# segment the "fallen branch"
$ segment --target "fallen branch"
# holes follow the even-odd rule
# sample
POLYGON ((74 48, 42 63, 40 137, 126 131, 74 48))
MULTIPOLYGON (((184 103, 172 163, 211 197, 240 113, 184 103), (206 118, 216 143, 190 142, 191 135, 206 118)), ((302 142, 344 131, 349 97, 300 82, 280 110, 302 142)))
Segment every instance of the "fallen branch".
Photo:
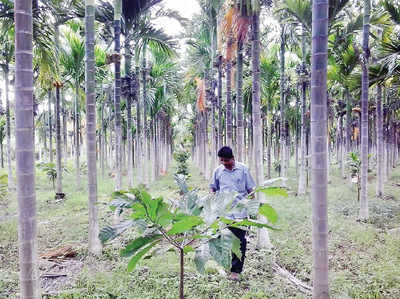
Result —
POLYGON ((65 273, 43 273, 41 276, 41 277, 54 278, 67 276, 67 274, 65 273))
POLYGON ((310 295, 311 295, 312 287, 306 284, 297 278, 291 273, 285 269, 281 267, 276 263, 274 262, 272 265, 272 269, 280 275, 285 278, 298 289, 303 293, 310 295))
POLYGON ((54 261, 62 259, 71 258, 76 256, 77 254, 76 250, 70 245, 66 245, 66 246, 59 248, 55 250, 50 251, 46 253, 40 254, 40 257, 47 260, 54 261))

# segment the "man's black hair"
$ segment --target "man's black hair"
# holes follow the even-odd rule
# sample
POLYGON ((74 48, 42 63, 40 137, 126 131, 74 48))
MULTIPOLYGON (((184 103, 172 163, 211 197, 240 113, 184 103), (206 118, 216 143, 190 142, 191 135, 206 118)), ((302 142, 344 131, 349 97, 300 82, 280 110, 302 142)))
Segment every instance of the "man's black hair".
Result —
POLYGON ((225 158, 229 159, 234 158, 233 153, 231 148, 227 146, 223 146, 218 152, 218 157, 225 158))

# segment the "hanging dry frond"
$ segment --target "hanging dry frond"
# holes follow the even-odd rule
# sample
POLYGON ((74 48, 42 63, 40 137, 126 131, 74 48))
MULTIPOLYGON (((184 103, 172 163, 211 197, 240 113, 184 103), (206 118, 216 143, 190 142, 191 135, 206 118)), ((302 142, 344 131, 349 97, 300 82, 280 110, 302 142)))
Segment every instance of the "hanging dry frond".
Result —
POLYGON ((244 43, 246 39, 249 27, 251 23, 251 18, 248 16, 237 13, 237 19, 236 17, 235 27, 234 31, 236 36, 236 40, 241 42, 244 43))
POLYGON ((352 140, 354 141, 358 140, 358 138, 360 131, 358 127, 354 127, 353 132, 352 140))
POLYGON ((236 87, 236 67, 234 66, 232 66, 231 73, 231 81, 232 89, 235 89, 236 87))
POLYGON ((205 109, 205 87, 204 80, 200 78, 196 77, 195 79, 197 87, 197 107, 199 111, 199 112, 203 112, 205 109))

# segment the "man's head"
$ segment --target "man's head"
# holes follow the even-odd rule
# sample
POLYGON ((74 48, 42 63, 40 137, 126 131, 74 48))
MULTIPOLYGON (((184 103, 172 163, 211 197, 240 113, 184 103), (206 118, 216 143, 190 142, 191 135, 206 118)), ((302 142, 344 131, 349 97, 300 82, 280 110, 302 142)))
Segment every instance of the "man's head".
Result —
POLYGON ((218 156, 220 160, 220 163, 225 166, 225 168, 229 169, 230 170, 234 168, 235 162, 232 150, 230 147, 226 146, 223 146, 218 152, 218 156))

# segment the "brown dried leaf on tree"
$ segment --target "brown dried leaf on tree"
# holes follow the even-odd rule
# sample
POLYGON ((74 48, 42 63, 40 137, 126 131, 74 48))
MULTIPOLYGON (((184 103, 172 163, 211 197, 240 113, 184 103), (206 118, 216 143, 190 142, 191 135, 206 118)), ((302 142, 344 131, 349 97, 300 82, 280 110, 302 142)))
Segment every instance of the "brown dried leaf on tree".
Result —
POLYGON ((197 87, 197 107, 200 112, 203 112, 205 109, 205 87, 204 80, 200 78, 196 77, 195 79, 197 87))
POLYGON ((121 62, 121 55, 117 53, 114 53, 110 55, 107 54, 106 59, 106 63, 107 65, 118 62, 121 62))

